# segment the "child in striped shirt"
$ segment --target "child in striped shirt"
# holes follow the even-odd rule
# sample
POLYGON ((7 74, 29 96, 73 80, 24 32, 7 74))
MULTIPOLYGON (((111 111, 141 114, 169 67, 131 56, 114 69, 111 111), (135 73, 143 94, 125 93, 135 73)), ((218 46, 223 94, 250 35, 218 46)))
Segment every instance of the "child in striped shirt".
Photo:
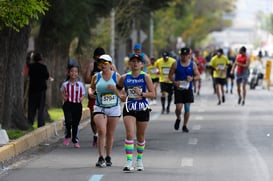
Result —
POLYGON ((82 102, 84 99, 86 92, 84 85, 79 79, 79 66, 75 64, 68 67, 68 77, 67 81, 64 82, 61 87, 61 92, 62 98, 64 102, 62 107, 63 109, 65 120, 65 138, 63 142, 64 145, 68 146, 70 142, 71 137, 74 148, 78 148, 80 147, 78 135, 78 127, 81 119, 82 113, 82 102))

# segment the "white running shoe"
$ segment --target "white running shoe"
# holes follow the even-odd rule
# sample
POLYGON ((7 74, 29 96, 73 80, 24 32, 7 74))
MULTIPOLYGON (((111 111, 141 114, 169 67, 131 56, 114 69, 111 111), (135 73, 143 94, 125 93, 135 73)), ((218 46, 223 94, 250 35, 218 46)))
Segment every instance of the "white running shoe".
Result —
POLYGON ((137 160, 136 169, 138 171, 143 171, 144 169, 144 168, 142 160, 137 160))
POLYGON ((133 161, 131 160, 127 160, 127 162, 124 168, 123 169, 124 172, 132 172, 134 169, 133 165, 133 161))

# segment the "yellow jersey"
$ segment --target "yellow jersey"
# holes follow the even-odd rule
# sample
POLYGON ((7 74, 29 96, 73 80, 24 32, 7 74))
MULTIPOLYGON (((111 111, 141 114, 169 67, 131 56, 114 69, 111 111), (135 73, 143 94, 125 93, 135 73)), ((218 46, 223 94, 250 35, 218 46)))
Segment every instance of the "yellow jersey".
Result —
POLYGON ((215 55, 214 58, 213 56, 209 64, 209 65, 214 68, 213 74, 213 78, 220 78, 225 79, 227 75, 226 70, 227 72, 227 68, 230 63, 228 58, 224 55, 219 56, 215 55))
POLYGON ((151 64, 147 66, 147 72, 150 76, 152 79, 158 78, 159 76, 159 71, 157 67, 156 68, 155 64, 151 64))
POLYGON ((158 68, 159 72, 159 82, 171 83, 173 82, 169 80, 168 76, 170 69, 172 65, 176 60, 174 58, 170 57, 166 60, 165 60, 162 58, 157 59, 155 63, 155 66, 158 68))

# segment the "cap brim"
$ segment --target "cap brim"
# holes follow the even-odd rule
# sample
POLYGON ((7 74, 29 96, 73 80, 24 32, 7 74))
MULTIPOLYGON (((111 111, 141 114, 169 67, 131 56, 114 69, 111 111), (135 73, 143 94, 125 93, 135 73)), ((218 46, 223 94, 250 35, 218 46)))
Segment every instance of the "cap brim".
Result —
POLYGON ((96 61, 101 62, 103 61, 104 62, 110 62, 111 64, 111 61, 103 59, 99 59, 96 61))

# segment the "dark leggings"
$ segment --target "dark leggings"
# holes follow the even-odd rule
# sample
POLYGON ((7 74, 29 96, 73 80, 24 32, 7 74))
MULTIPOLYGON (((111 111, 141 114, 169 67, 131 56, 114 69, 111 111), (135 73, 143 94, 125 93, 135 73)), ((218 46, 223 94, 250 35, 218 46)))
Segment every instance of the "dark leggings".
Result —
POLYGON ((82 105, 81 103, 77 103, 65 102, 63 105, 63 109, 65 120, 65 138, 71 138, 71 128, 72 130, 72 141, 73 143, 77 143, 78 141, 78 127, 81 119, 82 113, 82 105))

